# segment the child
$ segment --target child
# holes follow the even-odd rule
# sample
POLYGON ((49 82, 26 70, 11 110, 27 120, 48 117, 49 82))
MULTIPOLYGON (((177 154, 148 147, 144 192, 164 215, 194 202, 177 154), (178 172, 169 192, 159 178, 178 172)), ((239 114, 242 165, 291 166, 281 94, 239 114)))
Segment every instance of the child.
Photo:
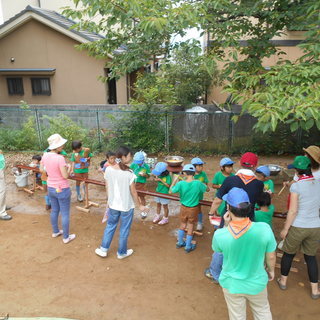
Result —
MULTIPOLYGON (((40 168, 40 162, 42 157, 39 155, 34 155, 32 158, 32 160, 30 164, 28 165, 31 166, 29 167, 40 168)), ((35 173, 36 177, 36 182, 37 184, 41 184, 42 180, 41 179, 41 173, 35 173)))
POLYGON ((258 222, 264 222, 270 225, 271 229, 272 227, 272 218, 275 210, 274 205, 271 204, 271 196, 269 192, 263 192, 258 198, 256 203, 258 208, 259 209, 255 211, 255 221, 258 222))
POLYGON ((269 192, 272 195, 274 192, 274 184, 272 180, 270 178, 269 180, 270 174, 270 170, 268 166, 259 166, 256 170, 256 176, 258 180, 263 181, 264 185, 264 190, 265 192, 269 192))
POLYGON ((199 210, 199 202, 201 197, 206 190, 207 186, 198 180, 194 180, 195 168, 192 164, 188 164, 183 167, 182 173, 187 176, 186 180, 180 181, 175 185, 178 179, 175 179, 171 187, 170 193, 179 193, 180 195, 181 208, 180 209, 180 226, 178 232, 178 240, 176 244, 176 248, 185 247, 185 252, 188 253, 196 249, 196 244, 192 243, 194 224, 197 223, 198 216, 199 210), (184 241, 185 230, 187 227, 187 234, 186 241, 184 241))
MULTIPOLYGON (((144 153, 142 151, 134 153, 133 162, 130 166, 130 167, 136 176, 135 182, 136 190, 139 191, 139 190, 146 191, 146 181, 148 177, 149 179, 150 173, 151 173, 150 168, 145 162, 145 157, 144 153)), ((140 202, 142 206, 146 206, 146 203, 145 196, 138 193, 138 196, 140 200, 140 202)), ((142 219, 146 218, 147 214, 146 212, 141 212, 141 215, 142 219)))
MULTIPOLYGON (((209 181, 207 175, 203 170, 203 164, 206 162, 204 162, 199 158, 194 158, 191 160, 191 164, 194 165, 196 171, 195 172, 194 179, 197 180, 198 180, 206 185, 207 185, 209 181)), ((202 231, 203 227, 203 216, 201 208, 201 205, 199 205, 199 211, 200 211, 198 215, 198 221, 196 230, 198 231, 202 231)), ((208 187, 207 186, 207 192, 211 190, 208 187)), ((203 194, 200 199, 201 200, 203 200, 203 194)))
MULTIPOLYGON (((226 178, 230 176, 234 176, 233 170, 233 166, 234 162, 229 158, 225 158, 221 159, 220 164, 220 171, 219 171, 215 174, 213 179, 212 182, 212 187, 218 191, 226 178)), ((223 216, 226 210, 226 204, 224 200, 219 207, 217 211, 219 216, 223 216)))
MULTIPOLYGON (((158 162, 152 172, 152 174, 156 176, 155 181, 157 181, 157 185, 156 192, 164 194, 168 194, 169 193, 169 189, 172 182, 172 179, 170 175, 169 171, 167 171, 167 164, 163 162, 158 162)), ((153 219, 153 223, 158 223, 159 225, 163 225, 169 223, 168 218, 169 210, 168 205, 170 201, 170 200, 159 197, 156 197, 155 200, 157 204, 157 213, 153 219), (160 221, 161 206, 163 206, 164 214, 163 218, 160 221)))
POLYGON ((100 162, 100 171, 106 172, 105 171, 108 166, 113 166, 115 163, 116 156, 114 152, 110 151, 109 150, 106 154, 106 160, 100 162))
MULTIPOLYGON (((87 179, 89 170, 90 162, 92 155, 89 148, 83 148, 82 146, 82 142, 80 141, 73 141, 72 144, 72 148, 73 152, 70 160, 72 163, 72 167, 71 172, 74 172, 75 176, 80 178, 87 179)), ((76 185, 77 199, 80 202, 84 201, 80 191, 80 187, 81 181, 76 181, 76 185)), ((83 186, 84 192, 86 192, 86 186, 84 183, 83 186)))

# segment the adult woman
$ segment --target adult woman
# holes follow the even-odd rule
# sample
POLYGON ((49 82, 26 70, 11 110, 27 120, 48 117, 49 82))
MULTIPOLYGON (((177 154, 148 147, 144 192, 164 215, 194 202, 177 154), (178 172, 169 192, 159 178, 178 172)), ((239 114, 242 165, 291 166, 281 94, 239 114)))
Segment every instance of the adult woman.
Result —
POLYGON ((311 167, 312 175, 313 175, 315 179, 320 179, 320 148, 316 146, 312 145, 307 148, 303 148, 304 152, 305 150, 305 155, 310 159, 311 163, 311 167))
MULTIPOLYGON (((136 177, 127 165, 129 164, 132 158, 132 152, 126 147, 120 147, 116 153, 116 165, 107 167, 105 174, 105 178, 107 187, 109 211, 108 216, 107 225, 105 229, 102 241, 101 246, 95 250, 96 254, 102 257, 106 257, 119 221, 121 221, 119 238, 119 242, 117 254, 118 259, 122 259, 132 255, 133 251, 132 249, 127 249, 127 242, 133 218, 134 210, 134 203, 133 198, 138 204, 139 201, 134 182, 136 177)), ((146 208, 144 206, 140 205, 140 210, 145 212, 146 208)))
POLYGON ((51 201, 51 212, 50 219, 53 230, 52 237, 57 237, 63 234, 63 242, 66 244, 75 239, 75 234, 69 234, 70 201, 71 197, 71 192, 68 180, 69 172, 70 168, 68 168, 63 156, 59 154, 62 150, 67 140, 63 138, 58 134, 53 134, 48 139, 49 146, 48 148, 50 151, 44 154, 41 161, 40 171, 46 171, 48 177, 47 182, 48 190, 48 194, 51 201), (61 213, 62 227, 61 231, 58 227, 58 221, 59 213, 61 213))
POLYGON ((309 158, 304 156, 297 156, 294 160, 293 164, 287 167, 294 167, 299 180, 291 185, 290 190, 290 205, 286 221, 283 229, 280 234, 281 237, 284 241, 282 249, 284 252, 281 262, 281 276, 277 281, 280 289, 285 290, 288 276, 294 256, 301 247, 307 265, 309 278, 311 285, 311 296, 314 300, 320 298, 320 291, 318 287, 318 270, 316 258, 315 256, 319 245, 320 235, 320 219, 319 215, 320 203, 320 180, 314 179, 311 170, 311 162, 309 158))

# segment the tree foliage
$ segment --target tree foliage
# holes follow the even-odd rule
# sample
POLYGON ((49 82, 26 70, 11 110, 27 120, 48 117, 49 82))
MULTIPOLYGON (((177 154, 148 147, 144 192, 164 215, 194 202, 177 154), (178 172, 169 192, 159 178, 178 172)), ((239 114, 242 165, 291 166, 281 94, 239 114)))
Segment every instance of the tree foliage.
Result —
POLYGON ((65 14, 81 21, 76 27, 104 34, 106 39, 82 45, 92 55, 100 57, 113 56, 107 63, 115 77, 138 69, 157 57, 170 58, 175 48, 182 44, 171 41, 178 35, 184 35, 187 28, 196 27, 200 30, 206 30, 211 36, 211 45, 207 50, 206 55, 223 65, 220 75, 224 82, 226 91, 232 94, 234 102, 242 102, 244 110, 258 119, 257 128, 264 131, 275 130, 279 123, 287 123, 293 131, 300 127, 306 130, 315 123, 320 129, 319 94, 320 13, 320 1, 314 0, 201 0, 73 0, 78 6, 77 10, 66 9, 65 14), (306 40, 298 46, 303 50, 303 56, 296 61, 287 61, 285 55, 270 40, 283 34, 287 30, 300 30, 305 31, 306 40), (279 55, 280 61, 267 72, 263 65, 263 60, 273 55, 279 55), (94 16, 100 16, 99 22, 94 22, 94 16))

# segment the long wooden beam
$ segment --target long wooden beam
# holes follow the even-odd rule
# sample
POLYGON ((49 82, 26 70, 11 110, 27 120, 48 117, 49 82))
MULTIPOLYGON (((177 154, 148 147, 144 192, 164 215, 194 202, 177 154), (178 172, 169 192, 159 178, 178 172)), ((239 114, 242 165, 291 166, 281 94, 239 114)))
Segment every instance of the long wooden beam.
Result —
MULTIPOLYGON (((180 201, 180 197, 170 194, 164 194, 151 191, 136 190, 140 194, 141 194, 149 196, 159 197, 175 201, 180 201)), ((78 181, 82 181, 88 184, 92 184, 101 186, 105 186, 105 182, 93 179, 85 179, 73 176, 69 176, 69 178, 67 179, 78 181)), ((35 172, 40 173, 40 172, 39 168, 32 167, 25 165, 16 165, 17 168, 28 170, 31 170, 35 172)), ((202 200, 200 200, 200 204, 204 206, 207 206, 211 207, 212 203, 212 201, 202 200)), ((286 213, 276 212, 275 211, 274 216, 274 217, 281 218, 286 218, 286 213)))

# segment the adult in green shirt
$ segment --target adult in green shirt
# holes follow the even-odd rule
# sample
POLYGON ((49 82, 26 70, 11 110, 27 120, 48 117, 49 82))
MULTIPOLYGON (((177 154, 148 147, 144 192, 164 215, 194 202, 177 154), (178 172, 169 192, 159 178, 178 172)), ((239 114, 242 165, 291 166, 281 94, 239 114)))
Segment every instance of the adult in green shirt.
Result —
POLYGON ((234 187, 222 197, 227 203, 227 211, 224 217, 226 227, 218 230, 214 234, 212 246, 213 250, 223 254, 223 262, 222 271, 219 278, 219 282, 223 290, 228 309, 230 320, 235 320, 246 319, 246 301, 249 301, 255 320, 271 320, 272 316, 267 295, 267 282, 274 279, 274 271, 276 259, 275 248, 276 250, 276 242, 272 230, 266 223, 252 222, 248 217, 250 213, 250 201, 247 193, 243 189, 234 187))
POLYGON ((7 214, 6 209, 6 192, 5 177, 4 173, 5 169, 5 159, 2 150, 0 150, 0 220, 11 220, 12 218, 11 216, 7 214))
MULTIPOLYGON (((215 174, 213 179, 212 182, 212 186, 215 190, 216 188, 216 194, 227 177, 232 176, 234 176, 233 170, 233 166, 234 162, 229 158, 222 158, 220 162, 220 171, 219 171, 215 174)), ((220 205, 217 210, 218 215, 222 216, 225 213, 226 209, 226 204, 224 200, 220 205)))
MULTIPOLYGON (((140 202, 143 206, 147 206, 146 205, 145 195, 142 195, 139 191, 139 190, 144 191, 146 191, 146 184, 147 178, 149 178, 151 171, 149 165, 145 163, 145 156, 144 152, 140 151, 135 153, 133 158, 133 162, 130 166, 130 168, 136 176, 135 182, 136 190, 138 191, 138 195, 140 202)), ((141 218, 144 219, 147 217, 147 212, 141 212, 141 218)))
POLYGON ((199 210, 199 202, 203 194, 206 190, 207 186, 198 180, 194 180, 195 168, 192 164, 188 164, 183 167, 182 173, 187 176, 186 180, 180 181, 177 183, 179 175, 174 181, 171 186, 170 193, 179 193, 181 205, 180 210, 180 226, 178 232, 178 241, 176 244, 176 248, 185 247, 185 251, 188 253, 196 248, 196 244, 192 243, 193 234, 194 226, 197 222, 199 210), (184 241, 185 229, 187 229, 187 234, 186 241, 184 241))

